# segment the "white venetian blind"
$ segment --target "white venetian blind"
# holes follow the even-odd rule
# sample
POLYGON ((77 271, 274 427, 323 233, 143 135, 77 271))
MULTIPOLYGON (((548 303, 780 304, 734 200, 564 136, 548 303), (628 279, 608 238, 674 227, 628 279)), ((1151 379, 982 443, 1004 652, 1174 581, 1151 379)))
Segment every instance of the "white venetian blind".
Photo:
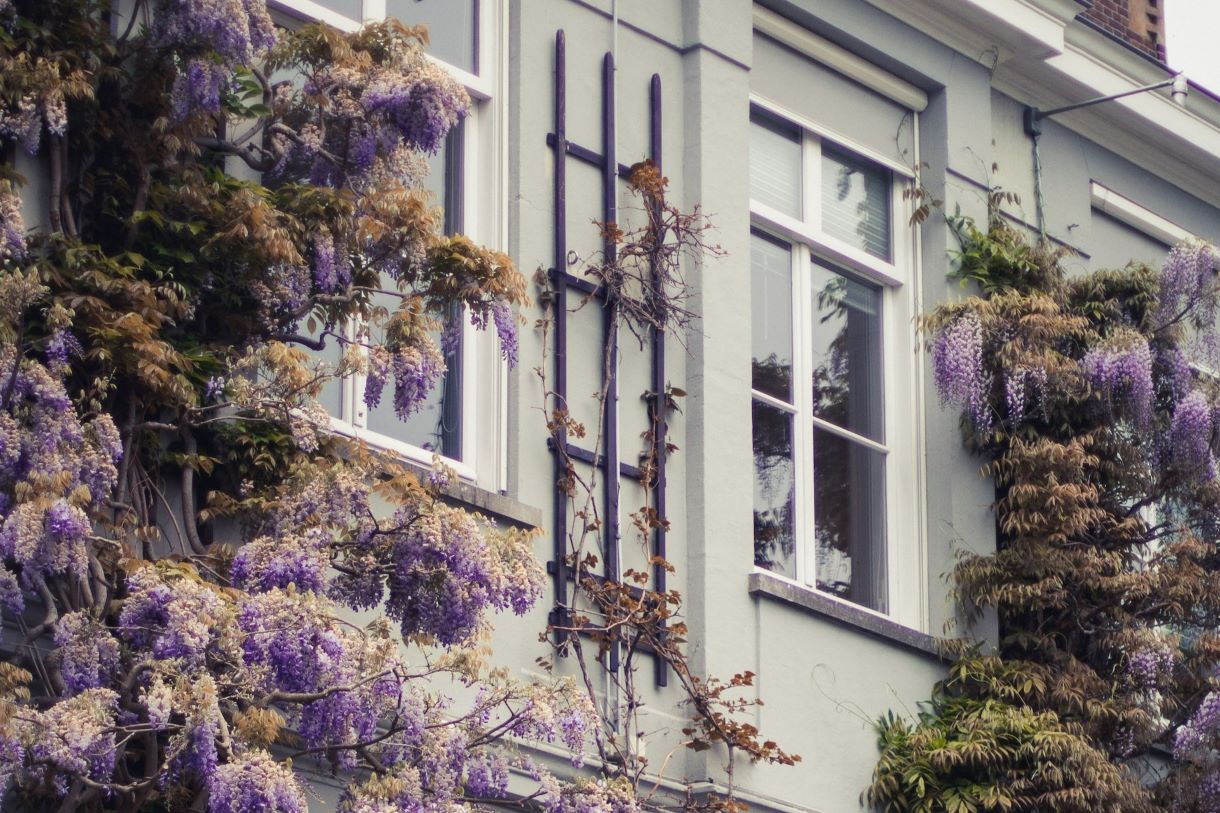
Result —
POLYGON ((823 142, 822 167, 822 230, 882 260, 891 260, 890 231, 891 172, 835 151, 823 142))
POLYGON ((798 219, 802 218, 801 195, 802 178, 801 167, 801 141, 798 129, 756 112, 751 115, 749 158, 751 198, 798 219))

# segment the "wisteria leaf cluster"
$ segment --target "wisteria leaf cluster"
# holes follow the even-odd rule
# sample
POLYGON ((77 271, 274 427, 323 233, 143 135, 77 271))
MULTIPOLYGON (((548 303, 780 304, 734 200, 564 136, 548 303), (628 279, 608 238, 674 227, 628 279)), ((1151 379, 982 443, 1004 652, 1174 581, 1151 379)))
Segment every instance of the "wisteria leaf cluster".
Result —
POLYGON ((511 770, 535 784, 534 800, 548 811, 637 810, 631 790, 612 783, 568 785, 521 757, 519 742, 553 742, 579 761, 597 713, 583 692, 564 680, 528 684, 490 667, 483 653, 490 613, 525 614, 540 596, 542 579, 530 531, 500 529, 442 499, 448 474, 439 467, 428 477, 333 433, 318 398, 335 379, 364 375, 368 404, 390 387, 396 413, 410 417, 445 374, 443 349, 466 320, 497 332, 504 358, 514 363, 525 282, 506 256, 441 230, 442 217, 425 188, 428 162, 470 110, 465 90, 425 55, 426 34, 390 21, 347 34, 319 25, 279 30, 262 0, 136 0, 121 18, 108 0, 3 0, 0 4, 0 458, 0 615, 17 637, 0 669, 0 807, 75 810, 305 811, 313 794, 301 768, 334 773, 345 783, 341 807, 355 811, 461 810, 472 800, 506 799, 511 770), (463 686, 462 699, 436 693, 439 685, 463 686))
POLYGON ((965 649, 918 719, 886 718, 880 725, 882 753, 869 794, 885 810, 1212 810, 1220 799, 1214 676, 1219 650, 1214 632, 1220 621, 1220 524, 1216 455, 1220 450, 1220 393, 1205 352, 1216 345, 1217 249, 1197 241, 1176 246, 1159 269, 1143 265, 1069 276, 1061 263, 1063 252, 1031 244, 1020 232, 998 221, 985 231, 959 218, 955 275, 977 287, 978 294, 939 307, 924 318, 936 386, 946 407, 960 412, 964 441, 983 461, 982 472, 995 483, 996 550, 963 549, 953 571, 953 589, 969 619, 993 611, 999 623, 998 650, 990 657, 965 649), (1162 770, 1147 773, 1149 755, 1176 749, 1176 759, 1162 770))

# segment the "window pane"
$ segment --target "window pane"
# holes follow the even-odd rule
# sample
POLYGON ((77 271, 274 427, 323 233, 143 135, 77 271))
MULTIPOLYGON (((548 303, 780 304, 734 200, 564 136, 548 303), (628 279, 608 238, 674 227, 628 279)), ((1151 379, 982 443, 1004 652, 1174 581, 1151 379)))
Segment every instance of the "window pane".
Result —
POLYGON ((751 198, 796 218, 802 218, 801 191, 802 178, 801 167, 801 137, 799 129, 754 112, 751 116, 749 155, 751 198))
POLYGON ((792 398, 792 299, 791 250, 789 246, 754 233, 751 242, 752 385, 754 389, 790 402, 792 398))
MULTIPOLYGON (((462 408, 461 385, 461 346, 445 356, 447 372, 428 395, 418 410, 404 421, 399 418, 393 409, 393 380, 388 381, 379 406, 368 411, 367 426, 369 430, 454 459, 462 459, 461 439, 462 408)), ((397 307, 398 299, 384 294, 374 296, 374 302, 390 310, 397 307)), ((440 334, 433 334, 432 338, 439 344, 440 334)))
POLYGON ((387 16, 398 18, 408 25, 424 24, 428 26, 430 41, 428 51, 431 55, 458 68, 477 74, 477 0, 387 0, 387 16))
POLYGON ((814 432, 814 501, 816 556, 816 584, 819 589, 880 612, 888 612, 885 539, 884 470, 884 455, 863 445, 815 427, 814 432))
POLYGON ((814 415, 872 440, 884 441, 883 426, 881 288, 813 264, 813 393, 814 415))
POLYGON ((754 495, 754 548, 756 565, 795 579, 795 531, 794 510, 795 498, 793 452, 793 415, 756 400, 753 404, 754 495))
POLYGON ((822 178, 823 230, 881 259, 890 260, 890 173, 860 160, 823 147, 822 178))
MULTIPOLYGON (((403 422, 393 409, 392 382, 388 382, 380 404, 368 412, 366 425, 369 430, 454 459, 462 459, 462 408, 461 369, 463 349, 459 340, 459 346, 445 356, 447 372, 431 391, 418 411, 403 422)), ((445 230, 450 233, 460 229, 460 203, 459 196, 461 173, 461 126, 449 134, 441 152, 429 159, 430 171, 427 182, 434 203, 443 205, 445 213, 445 230)), ((393 312, 400 304, 400 298, 389 294, 378 294, 373 297, 373 303, 393 312)), ((432 337, 439 345, 441 336, 437 332, 432 337)), ((461 314, 454 312, 448 319, 461 318, 461 314)))

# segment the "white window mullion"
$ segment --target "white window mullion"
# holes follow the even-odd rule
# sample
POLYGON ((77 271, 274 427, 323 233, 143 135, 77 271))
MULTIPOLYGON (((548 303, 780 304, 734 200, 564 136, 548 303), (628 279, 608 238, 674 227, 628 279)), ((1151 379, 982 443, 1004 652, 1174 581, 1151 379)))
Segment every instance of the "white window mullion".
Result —
POLYGON ((822 186, 821 169, 821 143, 819 138, 806 130, 803 139, 802 170, 805 181, 803 191, 803 204, 802 208, 804 225, 811 233, 821 232, 822 212, 821 190, 822 186))

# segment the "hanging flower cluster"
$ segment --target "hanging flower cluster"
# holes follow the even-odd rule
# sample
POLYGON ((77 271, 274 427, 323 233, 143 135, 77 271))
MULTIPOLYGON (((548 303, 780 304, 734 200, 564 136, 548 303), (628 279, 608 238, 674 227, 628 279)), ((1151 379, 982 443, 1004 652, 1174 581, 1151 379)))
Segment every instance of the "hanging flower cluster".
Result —
MULTIPOLYGON (((16 613, 25 605, 17 585, 37 592, 46 581, 64 574, 81 575, 88 569, 91 525, 88 514, 97 499, 109 493, 117 478, 116 466, 123 453, 116 428, 107 413, 81 421, 66 392, 62 377, 36 360, 15 358, 13 346, 0 348, 0 381, 6 382, 0 396, 0 504, 0 596, 4 609, 16 613)), ((12 279, 0 283, 0 295, 20 296, 23 283, 12 279)))
POLYGON ((306 813, 308 806, 298 780, 288 768, 275 760, 265 750, 255 749, 220 767, 214 772, 209 783, 209 813, 249 813, 253 811, 274 811, 278 813, 306 813))
MULTIPOLYGON (((985 433, 991 425, 991 414, 989 401, 993 378, 984 364, 983 328, 976 313, 966 311, 952 320, 935 337, 932 344, 933 374, 942 402, 964 410, 980 433, 985 433)), ((1022 411, 1024 402, 1022 395, 1022 411)))
POLYGON ((1215 285, 1215 271, 1217 256, 1215 247, 1199 241, 1190 241, 1174 247, 1165 260, 1160 277, 1157 308, 1153 318, 1154 329, 1161 330, 1185 320, 1190 320, 1201 326, 1213 325, 1217 304, 1215 285))
POLYGON ((263 0, 162 0, 153 16, 153 40, 158 46, 174 53, 180 66, 171 91, 171 107, 173 118, 179 122, 199 113, 215 116, 220 113, 222 92, 230 85, 235 67, 252 64, 256 57, 276 44, 275 29, 263 0))
POLYGON ((1117 412, 1140 426, 1146 426, 1151 417, 1154 392, 1152 354, 1146 339, 1136 333, 1124 333, 1118 342, 1090 350, 1082 361, 1083 372, 1096 392, 1117 412))
POLYGON ((1123 320, 1101 332, 1091 326, 1087 315, 1070 312, 1071 297, 1084 297, 1088 282, 1080 282, 1079 292, 1063 282, 1068 311, 1042 293, 993 294, 989 300, 973 299, 943 311, 931 325, 931 348, 934 380, 943 402, 961 408, 978 438, 986 437, 1001 415, 1009 432, 1032 420, 1047 421, 1052 366, 1060 386, 1074 388, 1068 401, 1101 412, 1133 432, 1145 465, 1176 477, 1182 483, 1207 483, 1216 477, 1216 453, 1219 436, 1214 403, 1192 371, 1190 357, 1193 352, 1206 365, 1208 348, 1220 347, 1220 335, 1213 320, 1217 310, 1216 249, 1196 242, 1175 247, 1149 285, 1155 293, 1150 307, 1124 315, 1123 320), (1004 382, 1000 392, 993 391, 996 380, 1004 382))
POLYGON ((24 258, 26 250, 25 224, 21 209, 21 202, 9 183, 0 181, 0 263, 7 261, 14 261, 18 262, 24 258))
POLYGON ((405 170, 398 180, 408 186, 420 186, 428 167, 411 156, 437 153, 450 129, 468 112, 470 101, 463 87, 443 69, 426 59, 417 32, 394 22, 372 26, 356 38, 352 48, 341 46, 319 31, 313 47, 327 52, 328 60, 315 60, 308 53, 299 64, 308 79, 298 92, 285 88, 276 99, 296 132, 277 131, 277 145, 282 157, 277 168, 281 174, 303 174, 316 184, 362 188, 405 170))

